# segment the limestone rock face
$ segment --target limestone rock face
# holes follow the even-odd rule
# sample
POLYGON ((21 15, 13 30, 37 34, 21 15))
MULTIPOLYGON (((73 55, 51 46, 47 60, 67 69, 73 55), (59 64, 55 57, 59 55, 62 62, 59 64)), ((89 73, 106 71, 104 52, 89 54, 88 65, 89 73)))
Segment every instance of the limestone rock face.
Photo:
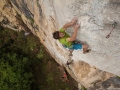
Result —
MULTIPOLYGON (((81 51, 74 51, 73 55, 73 59, 76 61, 82 60, 88 63, 101 69, 115 74, 116 75, 120 75, 119 69, 120 67, 119 61, 120 55, 120 34, 119 30, 120 26, 120 11, 119 13, 120 7, 120 1, 118 0, 106 0, 102 1, 98 0, 74 0, 68 1, 70 0, 64 0, 59 2, 54 0, 53 3, 56 14, 57 19, 59 24, 59 28, 60 28, 66 23, 71 20, 74 16, 77 16, 79 19, 78 23, 79 22, 81 22, 81 28, 80 28, 78 33, 77 40, 87 43, 90 47, 92 51, 91 53, 85 55, 81 53, 83 52, 81 51), (116 28, 114 30, 111 35, 108 39, 106 37, 108 34, 112 29, 112 24, 115 22, 119 23, 118 24, 116 28)), ((68 29, 69 34, 71 34, 72 30, 71 28, 69 31, 68 29)))
MULTIPOLYGON (((120 76, 120 22, 120 0, 1 0, 0 3, 0 20, 2 25, 12 28, 15 30, 19 31, 20 30, 24 30, 24 28, 20 23, 18 17, 20 17, 23 22, 24 23, 25 23, 32 32, 34 34, 40 38, 40 40, 44 45, 46 48, 59 64, 65 66, 67 70, 75 80, 79 83, 83 85, 87 88, 92 90, 108 88, 111 89, 116 88, 120 88, 120 82, 119 78, 113 76, 115 75, 120 76), (91 49, 91 52, 87 54, 83 54, 82 50, 78 50, 73 52, 73 57, 68 57, 69 53, 67 49, 63 48, 61 44, 56 40, 53 39, 52 34, 55 31, 59 30, 62 26, 68 22, 70 22, 73 17, 78 17, 78 23, 81 23, 81 26, 78 32, 77 36, 77 40, 84 43, 88 44, 91 49), (66 65, 66 62, 70 60, 74 60, 73 64, 69 65, 69 69, 66 65), (113 29, 113 32, 111 34, 109 38, 105 38, 110 32, 113 29), (113 28, 116 21, 117 24, 114 29, 113 28)), ((68 28, 66 32, 67 32, 71 35, 73 31, 73 27, 69 27, 71 28, 68 28)))

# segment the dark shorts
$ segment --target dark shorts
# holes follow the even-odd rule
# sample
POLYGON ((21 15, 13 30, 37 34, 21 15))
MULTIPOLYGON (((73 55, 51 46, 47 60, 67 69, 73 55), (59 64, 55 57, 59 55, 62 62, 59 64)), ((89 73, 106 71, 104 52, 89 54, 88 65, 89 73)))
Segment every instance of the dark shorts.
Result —
POLYGON ((78 43, 75 43, 73 44, 69 47, 68 47, 64 45, 62 46, 69 49, 70 50, 75 50, 82 49, 82 44, 78 43))

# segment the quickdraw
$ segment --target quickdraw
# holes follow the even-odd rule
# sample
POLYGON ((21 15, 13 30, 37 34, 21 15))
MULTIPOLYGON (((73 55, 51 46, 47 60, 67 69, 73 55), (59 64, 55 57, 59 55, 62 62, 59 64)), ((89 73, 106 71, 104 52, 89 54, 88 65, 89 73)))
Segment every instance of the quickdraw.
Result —
POLYGON ((110 37, 110 35, 117 25, 117 22, 114 22, 112 25, 112 29, 108 35, 105 37, 108 38, 110 37))
POLYGON ((73 63, 73 59, 72 61, 67 61, 67 63, 65 64, 69 65, 73 63))

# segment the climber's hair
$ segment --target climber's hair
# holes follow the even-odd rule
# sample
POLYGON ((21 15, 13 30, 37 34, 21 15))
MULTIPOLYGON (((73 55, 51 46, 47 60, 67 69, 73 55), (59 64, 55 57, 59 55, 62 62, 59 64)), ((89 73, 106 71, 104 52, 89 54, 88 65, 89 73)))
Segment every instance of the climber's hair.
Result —
POLYGON ((54 33, 53 31, 53 38, 56 39, 60 39, 59 35, 59 31, 55 31, 54 33))

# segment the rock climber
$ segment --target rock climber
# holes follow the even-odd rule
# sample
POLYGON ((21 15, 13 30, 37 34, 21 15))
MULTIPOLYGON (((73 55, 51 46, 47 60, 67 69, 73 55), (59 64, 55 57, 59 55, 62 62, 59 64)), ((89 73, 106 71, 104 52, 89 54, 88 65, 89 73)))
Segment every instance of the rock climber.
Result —
POLYGON ((75 41, 77 36, 77 32, 80 27, 80 26, 77 21, 79 20, 77 18, 73 18, 70 22, 66 23, 59 31, 55 31, 53 34, 53 38, 56 39, 58 39, 61 44, 66 48, 68 48, 70 52, 69 56, 73 56, 72 55, 73 50, 76 50, 83 49, 83 52, 84 54, 89 52, 90 50, 89 48, 88 50, 88 45, 79 43, 75 43, 74 41, 75 41), (71 36, 64 31, 69 27, 72 26, 74 27, 74 31, 72 35, 73 36, 71 36))

